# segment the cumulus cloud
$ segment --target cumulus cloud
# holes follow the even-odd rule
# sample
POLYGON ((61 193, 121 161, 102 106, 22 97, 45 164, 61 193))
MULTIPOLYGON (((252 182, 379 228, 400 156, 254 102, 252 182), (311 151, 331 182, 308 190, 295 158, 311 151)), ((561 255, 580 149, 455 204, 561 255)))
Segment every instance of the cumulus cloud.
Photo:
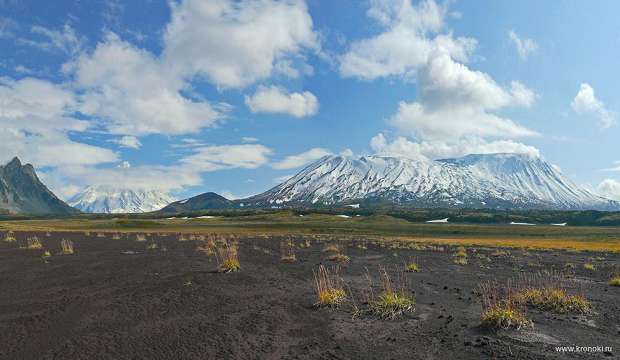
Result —
POLYGON ((508 35, 509 39, 515 46, 520 58, 525 61, 530 55, 537 50, 538 46, 534 40, 527 38, 523 37, 519 37, 514 31, 509 31, 508 35))
POLYGON ((224 117, 224 114, 205 100, 194 100, 180 94, 185 85, 183 79, 176 77, 164 68, 161 62, 151 54, 124 41, 114 34, 108 34, 103 42, 99 43, 91 54, 83 54, 74 62, 67 64, 66 71, 75 76, 75 85, 80 91, 80 111, 97 119, 113 134, 148 134, 152 133, 179 134, 195 132, 204 127, 213 126, 224 117))
MULTIPOLYGON (((191 90, 194 82, 206 80, 220 89, 241 88, 272 77, 295 78, 313 73, 313 69, 306 61, 308 54, 321 54, 320 43, 305 2, 301 0, 211 0, 170 1, 171 19, 162 33, 161 51, 156 54, 126 41, 113 33, 107 33, 94 48, 86 48, 82 37, 68 24, 57 30, 34 25, 24 38, 15 36, 16 22, 0 18, 0 37, 13 39, 19 44, 65 53, 69 60, 61 67, 67 81, 60 85, 41 80, 27 78, 17 81, 0 77, 0 151, 8 157, 17 155, 39 167, 53 167, 45 170, 48 177, 66 192, 84 185, 123 182, 131 186, 151 185, 165 190, 199 184, 201 172, 235 168, 254 168, 268 163, 272 150, 249 138, 243 140, 248 144, 211 146, 197 140, 180 144, 190 154, 171 167, 142 165, 124 168, 108 165, 119 161, 118 153, 74 140, 89 131, 115 136, 111 141, 128 148, 140 148, 139 136, 151 134, 176 135, 197 133, 205 128, 217 126, 226 120, 230 105, 212 102, 191 90)), ((260 88, 252 98, 256 111, 284 112, 299 117, 314 115, 318 109, 318 101, 311 92, 289 93, 281 89, 260 88)))
POLYGON ((467 154, 506 153, 516 153, 527 154, 531 156, 540 157, 539 150, 534 147, 510 140, 496 140, 488 141, 478 137, 472 137, 459 139, 452 141, 443 141, 439 140, 429 141, 413 141, 401 136, 396 137, 390 141, 383 133, 379 133, 371 139, 370 144, 372 150, 376 153, 382 155, 399 156, 413 159, 422 158, 436 159, 458 157, 467 154))
POLYGON ((164 60, 170 71, 189 77, 201 75, 221 88, 241 88, 271 76, 275 69, 280 69, 279 73, 295 77, 298 73, 294 66, 295 62, 305 63, 302 58, 305 51, 318 51, 320 46, 305 2, 300 0, 277 1, 273 0, 250 1, 216 0, 209 1, 195 0, 186 0, 179 3, 171 2, 172 18, 164 32, 164 60))
POLYGON ((432 0, 421 1, 417 6, 412 4, 411 0, 372 0, 368 15, 379 23, 384 31, 372 37, 352 42, 349 47, 347 52, 340 57, 339 71, 344 77, 355 77, 367 80, 390 76, 398 76, 410 79, 414 79, 419 68, 425 66, 430 56, 444 54, 459 61, 466 62, 478 43, 475 39, 463 37, 454 38, 451 32, 440 33, 443 29, 447 9, 432 0))
POLYGON ((45 81, 32 78, 26 78, 16 81, 4 78, 0 78, 0 152, 6 160, 14 156, 19 156, 23 161, 32 163, 36 166, 54 166, 96 164, 116 161, 118 158, 116 153, 111 150, 75 141, 68 136, 69 132, 74 132, 86 131, 90 125, 86 122, 72 117, 76 103, 76 99, 72 92, 60 86, 45 81))
POLYGON ((612 179, 605 179, 598 185, 597 190, 598 194, 606 198, 614 200, 620 201, 620 181, 612 179))
POLYGON ((388 119, 388 123, 400 134, 390 142, 381 134, 371 140, 371 147, 378 152, 397 153, 403 155, 437 157, 462 155, 474 152, 522 152, 539 154, 535 148, 516 142, 511 139, 539 135, 535 132, 498 113, 506 108, 517 107, 529 108, 535 102, 536 94, 522 83, 514 81, 506 85, 500 85, 485 73, 471 69, 466 65, 477 45, 476 38, 456 37, 446 29, 445 20, 450 14, 447 3, 439 6, 434 0, 425 0, 413 5, 411 0, 399 0, 381 1, 372 1, 367 14, 377 21, 384 30, 377 35, 353 42, 346 53, 340 57, 340 71, 343 76, 350 76, 370 80, 382 77, 397 76, 406 81, 416 81, 417 100, 410 102, 400 102, 396 113, 388 119))
POLYGON ((417 102, 401 102, 397 112, 390 120, 391 124, 402 132, 415 138, 428 140, 447 139, 456 139, 470 136, 511 138, 537 135, 534 131, 528 129, 507 118, 494 114, 494 110, 512 106, 530 106, 535 98, 534 93, 519 82, 513 82, 509 88, 503 88, 485 73, 471 70, 467 67, 454 61, 445 54, 430 60, 427 66, 419 71, 417 102))
POLYGON ((245 97, 245 103, 253 113, 263 112, 272 113, 281 113, 290 115, 299 118, 311 116, 315 115, 318 111, 319 105, 317 98, 311 92, 305 91, 301 93, 296 92, 290 93, 280 87, 274 86, 267 87, 261 85, 254 95, 245 97))
POLYGON ((253 169, 265 164, 269 161, 268 157, 272 154, 272 150, 265 146, 260 144, 243 144, 241 145, 230 145, 208 146, 196 148, 193 154, 182 159, 181 160, 182 165, 201 172, 235 168, 244 168, 253 169))
POLYGON ((326 149, 320 148, 314 148, 302 153, 285 157, 283 160, 272 164, 271 166, 275 169, 289 169, 298 168, 332 153, 326 149))
POLYGON ((112 141, 116 143, 122 147, 135 149, 139 149, 142 145, 140 141, 137 137, 133 136, 123 136, 121 137, 112 141))
POLYGON ((616 124, 616 115, 607 109, 604 103, 596 97, 593 87, 587 83, 582 83, 578 92, 571 104, 572 109, 578 114, 589 114, 598 118, 599 124, 602 128, 608 128, 616 124))

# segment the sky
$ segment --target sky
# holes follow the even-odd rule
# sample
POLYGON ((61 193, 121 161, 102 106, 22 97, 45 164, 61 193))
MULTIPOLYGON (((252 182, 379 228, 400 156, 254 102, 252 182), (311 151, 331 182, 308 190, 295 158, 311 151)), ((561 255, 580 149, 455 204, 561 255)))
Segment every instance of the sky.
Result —
POLYGON ((620 46, 619 2, 613 1, 539 1, 281 0, 172 0, 98 1, 76 0, 0 0, 0 163, 15 157, 34 165, 43 181, 61 198, 68 199, 88 185, 159 189, 181 199, 211 190, 233 199, 263 192, 327 154, 358 156, 375 154, 440 159, 475 153, 517 152, 538 156, 558 166, 570 179, 602 195, 620 200, 619 100, 618 93, 620 46))

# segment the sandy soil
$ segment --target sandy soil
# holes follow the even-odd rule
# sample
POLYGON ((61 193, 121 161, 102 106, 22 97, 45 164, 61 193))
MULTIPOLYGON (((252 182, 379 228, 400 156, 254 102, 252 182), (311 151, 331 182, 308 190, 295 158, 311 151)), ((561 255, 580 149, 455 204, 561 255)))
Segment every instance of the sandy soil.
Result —
MULTIPOLYGON (((43 250, 18 249, 18 243, 0 242, 0 359, 489 359, 500 358, 513 359, 618 358, 620 349, 620 288, 606 284, 610 274, 620 263, 619 254, 511 250, 509 255, 491 256, 493 249, 468 249, 470 264, 463 266, 452 264, 453 248, 448 247, 443 251, 396 249, 368 244, 366 249, 357 248, 364 240, 341 242, 343 251, 352 261, 342 266, 341 274, 355 296, 369 286, 365 274, 377 279, 379 265, 393 270, 414 258, 422 272, 406 274, 406 279, 418 302, 413 312, 395 320, 383 320, 367 316, 353 317, 349 303, 333 310, 314 308, 313 270, 326 261, 322 242, 312 241, 310 248, 295 248, 297 261, 289 263, 280 260, 281 238, 239 238, 240 272, 224 274, 215 272, 217 260, 195 251, 195 241, 179 242, 175 236, 151 236, 159 249, 146 250, 146 242, 138 242, 133 235, 114 240, 80 233, 38 233, 38 237, 53 256, 42 260, 43 250), (567 262, 575 265, 575 275, 571 291, 582 291, 593 304, 593 313, 583 316, 559 315, 529 310, 535 327, 526 330, 490 331, 479 327, 481 306, 477 290, 478 283, 494 279, 501 281, 518 274, 565 269, 567 262), (558 353, 555 346, 613 346, 613 353, 558 353), (62 237, 74 241, 75 255, 57 255, 62 237), (596 271, 584 270, 582 265, 587 262, 595 264, 596 271), (491 261, 477 259, 477 254, 485 254, 491 261)), ((18 241, 34 234, 16 233, 18 241)))

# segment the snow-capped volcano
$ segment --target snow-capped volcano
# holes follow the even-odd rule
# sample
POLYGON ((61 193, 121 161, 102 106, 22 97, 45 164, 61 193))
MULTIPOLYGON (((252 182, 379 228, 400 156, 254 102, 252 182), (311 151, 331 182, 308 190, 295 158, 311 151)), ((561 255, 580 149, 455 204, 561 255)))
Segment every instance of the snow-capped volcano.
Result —
POLYGON ((68 203, 76 208, 85 212, 96 213, 138 213, 155 211, 160 209, 175 201, 171 196, 163 192, 157 190, 135 189, 123 189, 100 186, 90 186, 70 199, 68 203))
POLYGON ((605 210, 620 209, 619 203, 601 197, 577 185, 563 175, 557 168, 537 157, 519 154, 484 154, 452 159, 432 160, 425 158, 414 159, 377 155, 354 158, 342 156, 327 156, 306 168, 292 178, 262 194, 243 200, 248 206, 281 205, 331 205, 362 201, 373 201, 412 206, 429 207, 475 207, 517 209, 598 209, 605 210))

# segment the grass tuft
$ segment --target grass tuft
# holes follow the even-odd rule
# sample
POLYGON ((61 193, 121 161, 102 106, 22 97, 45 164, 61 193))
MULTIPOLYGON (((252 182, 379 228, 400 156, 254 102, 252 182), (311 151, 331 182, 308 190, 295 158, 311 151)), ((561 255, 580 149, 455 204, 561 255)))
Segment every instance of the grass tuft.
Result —
POLYGON ((594 264, 589 263, 585 263, 583 266, 584 269, 590 271, 595 271, 596 269, 594 265, 594 264))
POLYGON ((613 275, 609 281, 609 285, 612 286, 620 287, 620 274, 615 274, 617 275, 613 275))
POLYGON ((60 254, 65 255, 75 254, 74 253, 74 248, 73 243, 71 240, 63 239, 61 241, 61 250, 60 254))
POLYGON ((531 325, 531 321, 526 316, 523 311, 510 302, 498 302, 484 309, 481 320, 483 326, 498 329, 507 329, 514 328, 519 329, 523 327, 527 327, 531 325))
POLYGON ((5 234, 4 239, 4 241, 7 242, 16 242, 16 240, 15 235, 13 231, 9 231, 5 234))
POLYGON ((577 313, 581 314, 589 312, 591 308, 590 302, 583 295, 570 295, 563 289, 559 287, 546 287, 544 288, 527 288, 519 291, 515 294, 514 301, 518 303, 522 303, 544 311, 549 311, 557 313, 577 313))
POLYGON ((333 254, 327 257, 327 260, 342 263, 347 263, 350 261, 350 257, 346 255, 339 253, 335 254, 333 254))
POLYGON ((419 272, 420 270, 420 269, 417 263, 413 262, 411 262, 405 266, 405 271, 408 272, 419 272))
POLYGON ((459 246, 457 249, 456 253, 454 255, 453 263, 458 265, 462 265, 463 266, 468 264, 468 255, 466 250, 463 246, 459 246))
POLYGON ((518 329, 532 326, 532 322, 527 317, 521 303, 514 302, 512 286, 500 286, 494 282, 480 284, 480 292, 482 300, 482 305, 481 322, 482 326, 494 329, 518 329))
POLYGON ((43 247, 42 243, 41 242, 37 236, 31 236, 33 237, 28 237, 26 240, 25 248, 28 249, 42 249, 43 247))
POLYGON ((393 280, 384 268, 379 268, 382 285, 382 293, 376 297, 369 300, 370 312, 382 318, 387 319, 385 318, 393 319, 398 317, 404 313, 409 312, 414 310, 415 298, 407 293, 403 280, 403 276, 399 277, 398 286, 395 286, 393 280))
POLYGON ((338 274, 338 268, 336 267, 330 270, 323 265, 320 265, 318 271, 314 272, 316 301, 314 305, 317 307, 324 307, 333 308, 339 306, 346 298, 346 292, 343 287, 342 282, 338 274))
POLYGON ((286 241, 282 241, 280 245, 281 259, 281 261, 288 262, 294 262, 296 261, 296 257, 294 245, 292 239, 288 238, 286 241))
POLYGON ((235 272, 240 270, 240 263, 238 259, 238 248, 236 244, 225 243, 223 247, 217 248, 217 253, 216 253, 218 261, 218 271, 224 273, 235 272))

